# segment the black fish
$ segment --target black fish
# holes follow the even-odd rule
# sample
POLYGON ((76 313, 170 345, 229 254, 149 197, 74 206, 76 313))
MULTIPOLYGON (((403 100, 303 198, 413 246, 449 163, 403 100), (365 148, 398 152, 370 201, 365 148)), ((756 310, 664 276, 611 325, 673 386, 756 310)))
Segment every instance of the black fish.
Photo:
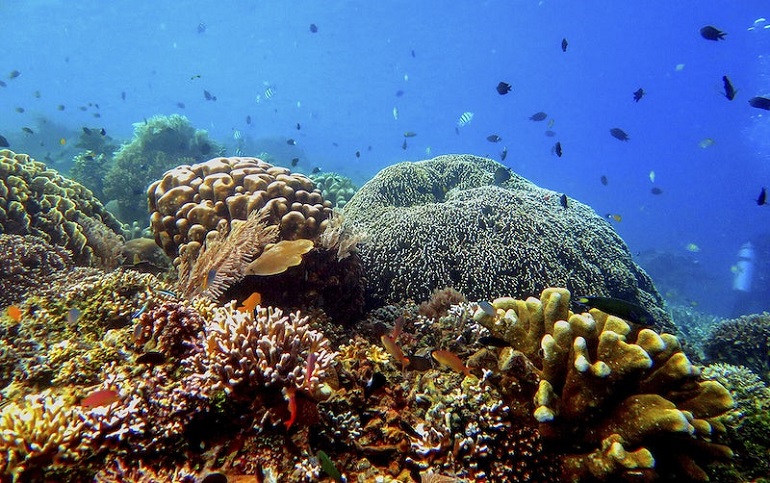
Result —
POLYGON ((402 144, 402 149, 405 150, 406 150, 408 146, 407 143, 406 139, 405 138, 402 144))
POLYGON ((424 436, 417 432, 410 424, 403 420, 400 420, 399 423, 400 428, 408 435, 414 438, 418 439, 422 439, 424 436))
POLYGON ((606 175, 602 175, 600 179, 602 185, 607 186, 608 184, 608 179, 606 175))
POLYGON ((504 82, 499 82, 499 83, 496 88, 497 92, 501 95, 504 95, 511 91, 512 88, 511 85, 504 82))
POLYGON ((361 154, 360 155, 360 151, 356 151, 355 154, 356 158, 360 158, 361 154))
POLYGON ((568 198, 565 193, 560 196, 560 205, 565 209, 569 208, 568 207, 568 198))
POLYGON ((247 115, 246 118, 246 122, 249 126, 250 125, 252 120, 250 115, 247 115))
POLYGON ((494 176, 494 184, 499 185, 507 181, 511 178, 511 174, 509 169, 500 165, 495 171, 494 176))
POLYGON ((411 52, 411 56, 412 58, 416 58, 416 54, 414 49, 412 49, 411 52))
POLYGON ((125 101, 126 99, 126 95, 125 91, 122 91, 121 94, 121 100, 125 101))
POLYGON ((500 154, 501 161, 505 161, 506 158, 508 153, 507 147, 504 147, 500 154))
POLYGON ((568 43, 567 39, 565 38, 563 38, 561 42, 561 48, 563 52, 565 52, 567 51, 568 43))
POLYGON ((299 158, 293 158, 291 161, 291 165, 292 167, 296 167, 299 162, 299 158))
POLYGON ((65 106, 61 104, 57 106, 57 110, 62 111, 66 110, 65 109, 65 106))
POLYGON ((529 117, 529 120, 536 121, 542 121, 546 119, 548 115, 544 112, 538 112, 529 117))
POLYGON ((553 148, 553 152, 559 157, 562 157, 563 152, 562 150, 562 146, 560 142, 556 142, 556 143, 553 148))
POLYGON ((726 75, 722 77, 725 93, 725 97, 729 100, 733 100, 735 97, 737 92, 728 77, 726 75))
POLYGON ((489 142, 496 143, 502 140, 503 139, 499 136, 495 134, 485 137, 489 142))
POLYGON ((40 97, 41 99, 41 95, 42 95, 40 91, 38 90, 37 89, 34 93, 35 98, 39 99, 40 97))
POLYGON ((182 102, 177 102, 176 105, 178 108, 183 109, 187 106, 182 102))
POLYGON ((759 195, 756 201, 757 205, 761 206, 767 204, 766 199, 767 195, 766 190, 764 187, 762 187, 759 195))
POLYGON ((312 33, 316 33, 318 32, 318 28, 316 24, 312 23, 311 23, 309 27, 310 32, 312 33))
POLYGON ((34 134, 34 132, 31 128, 27 127, 22 127, 22 131, 28 134, 34 134))
POLYGON ((364 388, 364 395, 366 399, 381 388, 384 387, 387 382, 385 375, 379 372, 375 372, 367 382, 364 388))
POLYGON ((479 337, 478 341, 480 344, 493 347, 508 347, 512 345, 504 340, 497 337, 490 336, 479 337))
POLYGON ((610 315, 613 315, 629 321, 645 325, 650 325, 654 323, 654 319, 651 314, 641 307, 633 303, 619 299, 610 297, 588 296, 577 297, 576 301, 591 308, 595 308, 610 315))
POLYGON ((20 76, 22 74, 17 70, 12 70, 9 75, 9 79, 14 79, 20 76))
POLYGON ((296 124, 296 129, 299 130, 301 129, 301 126, 299 122, 297 123, 296 124))
POLYGON ((633 94, 633 98, 635 102, 639 102, 641 100, 645 93, 644 89, 640 87, 640 88, 636 90, 633 94))
POLYGON ((652 189, 651 187, 651 193, 654 195, 659 195, 663 193, 663 191, 661 188, 657 187, 653 187, 652 189))
POLYGON ((770 98, 764 97, 753 97, 748 101, 751 106, 757 108, 766 110, 770 110, 770 98))
POLYGON ((105 128, 101 128, 99 132, 102 136, 106 136, 106 132, 105 128))
POLYGON ((217 97, 213 95, 208 91, 207 90, 203 90, 203 92, 205 100, 210 101, 216 101, 217 99, 217 97))
POLYGON ((5 148, 11 147, 8 141, 4 136, 0 135, 0 147, 5 148))
POLYGON ((17 113, 24 113, 25 111, 26 110, 22 107, 16 107, 15 110, 17 113))
POLYGON ((293 146, 297 144, 296 140, 289 138, 286 142, 287 144, 293 146))
POLYGON ((6 87, 7 85, 4 81, 0 80, 0 87, 6 87))
POLYGON ((723 40, 726 33, 712 26, 705 26, 700 29, 700 35, 705 39, 714 41, 723 40))
POLYGON ((92 133, 91 129, 87 127, 83 127, 82 129, 85 134, 87 135, 91 135, 92 133))
POLYGON ((628 141, 629 139, 628 135, 622 129, 618 128, 613 128, 609 130, 610 134, 615 138, 622 141, 628 141))
POLYGON ((322 169, 318 167, 314 167, 312 170, 311 174, 316 174, 320 172, 321 170, 322 169))
POLYGON ((545 136, 548 137, 555 137, 556 133, 554 131, 550 130, 546 130, 544 133, 545 136))
POLYGON ((137 357, 136 361, 138 364, 157 365, 162 364, 166 362, 166 358, 164 354, 160 352, 154 351, 148 351, 137 357))
POLYGON ((404 95, 404 91, 402 90, 398 90, 395 92, 395 96, 398 97, 402 97, 404 95))

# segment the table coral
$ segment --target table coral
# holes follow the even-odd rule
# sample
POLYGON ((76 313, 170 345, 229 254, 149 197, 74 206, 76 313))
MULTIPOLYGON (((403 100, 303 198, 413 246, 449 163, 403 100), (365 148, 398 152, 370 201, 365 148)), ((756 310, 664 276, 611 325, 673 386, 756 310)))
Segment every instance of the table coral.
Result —
POLYGON ((549 286, 564 286, 579 294, 606 295, 623 298, 649 308, 659 323, 673 330, 669 317, 662 308, 663 302, 648 276, 633 261, 629 250, 610 225, 589 207, 572 199, 566 209, 560 204, 560 194, 540 188, 514 173, 508 181, 495 184, 494 173, 501 165, 491 160, 468 155, 448 155, 425 161, 401 163, 385 168, 359 190, 346 205, 343 212, 354 227, 371 237, 360 247, 370 306, 410 298, 425 301, 436 288, 452 286, 471 299, 480 300, 504 295, 523 296, 539 292, 549 286))
POLYGON ((563 462, 564 476, 572 481, 614 478, 650 479, 655 474, 666 475, 677 474, 700 482, 708 478, 699 464, 711 458, 728 458, 733 454, 728 447, 717 443, 725 428, 719 419, 733 407, 733 401, 728 391, 718 382, 701 379, 699 370, 690 363, 674 336, 631 325, 621 319, 593 309, 588 313, 576 314, 569 312, 569 291, 562 289, 546 289, 539 300, 532 298, 523 301, 502 299, 492 302, 498 313, 494 316, 478 311, 475 317, 495 335, 509 342, 514 350, 520 350, 540 369, 542 376, 535 398, 534 418, 540 423, 539 429, 549 443, 565 452, 563 462), (532 343, 540 339, 539 349, 532 343))
POLYGON ((72 268, 73 263, 69 252, 61 247, 50 244, 41 238, 29 235, 25 236, 0 234, 0 308, 20 303, 25 296, 48 283, 50 276, 66 272, 72 268))
POLYGON ((120 254, 122 243, 120 237, 121 225, 84 186, 63 177, 58 173, 24 154, 17 154, 7 150, 0 150, 0 233, 37 236, 52 244, 68 249, 76 263, 86 265, 98 259, 109 259, 120 254))

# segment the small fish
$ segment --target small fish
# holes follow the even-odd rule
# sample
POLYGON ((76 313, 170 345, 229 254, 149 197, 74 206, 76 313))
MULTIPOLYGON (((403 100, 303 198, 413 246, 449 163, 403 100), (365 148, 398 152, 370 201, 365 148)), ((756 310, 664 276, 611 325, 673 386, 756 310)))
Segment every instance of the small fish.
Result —
POLYGON ((8 307, 6 312, 9 317, 15 322, 20 322, 22 318, 22 312, 20 308, 16 305, 12 305, 8 307))
POLYGON ((715 141, 711 138, 705 138, 698 143, 698 146, 703 149, 706 149, 710 147, 715 144, 715 141))
POLYGON ((509 169, 503 166, 499 166, 495 171, 494 176, 494 184, 499 185, 503 184, 511 178, 511 174, 509 169))
POLYGON ((556 133, 554 131, 550 130, 546 130, 544 133, 546 137, 555 137, 556 135, 556 133))
POLYGON ((729 100, 733 100, 737 93, 729 78, 725 75, 722 77, 725 94, 724 92, 725 97, 729 100))
POLYGON ((398 345, 395 340, 390 334, 385 334, 380 337, 382 343, 386 350, 396 361, 401 363, 403 371, 410 364, 410 360, 405 356, 402 350, 398 345))
POLYGON ((100 135, 105 136, 106 136, 106 130, 105 128, 101 128, 99 131, 100 135))
MULTIPOLYGON (((177 295, 173 292, 166 290, 160 289, 155 290, 156 295, 157 294, 162 295, 166 297, 173 298, 177 298, 177 295)), ((213 270, 209 272, 216 272, 213 270)))
POLYGON ((322 449, 317 452, 317 457, 321 465, 322 470, 331 478, 337 483, 343 483, 344 479, 333 463, 330 458, 322 449))
POLYGON ((720 30, 715 27, 708 25, 710 26, 705 26, 700 29, 700 35, 705 39, 714 41, 723 40, 726 33, 720 30))
POLYGON ((563 38, 561 42, 561 46, 562 52, 566 52, 567 51, 568 43, 567 39, 565 38, 563 38))
POLYGON ((156 351, 148 351, 137 357, 136 362, 138 364, 146 364, 152 366, 164 364, 166 361, 166 357, 163 353, 156 351))
POLYGON ((316 33, 318 32, 318 28, 316 24, 312 23, 311 23, 309 27, 310 32, 312 33, 316 33))
POLYGON ((216 278, 217 274, 217 270, 213 269, 211 269, 207 274, 206 278, 203 279, 201 286, 202 291, 204 291, 211 287, 216 278))
POLYGON ((87 111, 88 108, 85 106, 80 106, 77 108, 81 111, 87 111))
POLYGON ((120 400, 120 396, 118 392, 113 390, 106 389, 104 390, 98 390, 91 393, 80 401, 80 406, 87 408, 93 408, 110 405, 120 400))
POLYGON ((17 113, 23 113, 25 112, 25 108, 21 107, 16 107, 15 110, 17 113))
POLYGON ((606 218, 612 220, 616 222, 621 222, 622 220, 622 216, 618 214, 615 214, 609 213, 605 215, 606 218))
POLYGON ((7 86, 6 82, 5 82, 1 80, 0 81, 0 87, 7 87, 7 86))
POLYGON ((120 96, 122 101, 125 101, 126 99, 126 95, 125 91, 122 91, 120 96))
POLYGON ((529 120, 538 122, 541 121, 545 120, 547 117, 547 113, 541 111, 535 113, 529 117, 529 120))
POLYGON ((655 182, 656 174, 654 170, 651 170, 648 176, 651 182, 653 183, 655 182))
POLYGON ((292 167, 296 167, 297 166, 299 162, 299 158, 293 158, 291 161, 291 165, 292 167))
POLYGON ((9 79, 14 79, 20 76, 21 74, 21 72, 17 70, 14 70, 9 73, 9 79))
POLYGON ((252 120, 251 116, 249 115, 247 115, 245 121, 246 119, 246 124, 249 125, 251 124, 252 120))
POLYGON ((101 114, 97 112, 93 113, 92 112, 92 116, 95 118, 100 118, 101 116, 101 114))
POLYGON ((298 121, 296 124, 296 130, 300 130, 301 129, 301 125, 298 121))
POLYGON ((619 128, 613 128, 609 130, 611 136, 621 141, 627 141, 630 139, 627 134, 626 132, 619 128))
POLYGON ((652 189, 651 187, 651 193, 654 195, 659 195, 663 193, 663 191, 661 188, 657 187, 653 187, 652 189))
POLYGON ((611 297, 589 296, 581 296, 576 299, 576 301, 591 308, 595 308, 610 315, 613 315, 629 321, 645 325, 650 325, 654 323, 654 318, 643 308, 633 303, 623 300, 611 297))
POLYGON ((34 93, 34 97, 38 99, 42 98, 41 97, 41 92, 38 90, 37 89, 34 93))
POLYGON ((757 205, 761 206, 767 204, 767 197, 766 188, 762 187, 759 195, 756 200, 757 205))
POLYGON ((685 250, 689 252, 694 253, 700 252, 700 248, 697 244, 693 243, 689 243, 685 246, 685 250))
POLYGON ((600 178, 600 181, 602 185, 607 186, 608 184, 608 179, 606 175, 602 175, 600 178))
POLYGON ((645 93, 644 89, 640 87, 640 88, 636 90, 633 94, 633 98, 635 102, 639 102, 645 94, 645 93))
POLYGON ((311 172, 311 174, 316 174, 320 172, 321 170, 321 168, 319 167, 314 167, 311 172))
POLYGON ((132 314, 131 319, 140 317, 148 308, 149 306, 149 302, 147 302, 137 311, 132 314))
POLYGON ((204 89, 203 92, 204 97, 206 101, 217 101, 216 96, 213 95, 208 91, 204 89))
POLYGON ((474 116, 474 113, 467 111, 463 113, 462 113, 460 117, 458 119, 456 123, 457 128, 458 127, 463 127, 469 124, 472 120, 474 116))
POLYGON ((501 161, 505 161, 505 160, 507 157, 508 152, 507 147, 504 147, 500 154, 501 161))
POLYGON ((197 32, 198 34, 202 34, 206 32, 207 28, 207 26, 204 22, 200 22, 197 27, 197 32))
POLYGON ((81 313, 81 311, 77 308, 70 308, 67 314, 67 324, 71 326, 74 326, 78 321, 80 317, 81 313))
POLYGON ((507 83, 500 81, 496 88, 496 89, 499 95, 505 95, 511 91, 512 89, 511 85, 507 83))
POLYGON ((397 107, 394 107, 392 111, 392 113, 394 120, 398 120, 399 116, 399 113, 397 107))
POLYGON ((422 439, 423 436, 412 427, 409 423, 402 419, 398 422, 400 427, 408 436, 418 439, 422 439))
POLYGON ((385 375, 379 372, 374 372, 370 378, 367 382, 364 388, 364 397, 368 398, 378 390, 383 387, 387 384, 387 379, 385 375))
POLYGON ((240 130, 235 129, 233 132, 232 136, 234 140, 239 140, 242 138, 242 134, 240 130))
POLYGON ((265 89, 265 90, 263 94, 265 100, 269 100, 274 97, 274 96, 276 92, 274 88, 270 86, 265 89))
POLYGON ((199 74, 195 74, 190 77, 190 80, 200 79, 202 76, 199 74))
POLYGON ((402 150, 406 150, 408 146, 406 139, 404 139, 404 140, 401 147, 402 147, 402 150))
POLYGON ((289 138, 286 142, 288 145, 295 146, 297 143, 295 139, 289 138))
POLYGON ((22 127, 22 131, 28 134, 34 134, 34 132, 31 128, 27 127, 22 127))
POLYGON ((766 110, 770 110, 770 98, 764 97, 758 97, 760 96, 751 98, 748 102, 752 107, 761 109, 766 110))
POLYGON ((298 413, 297 401, 296 394, 296 389, 293 385, 285 388, 285 395, 288 403, 288 407, 290 418, 284 422, 287 431, 291 427, 296 420, 298 413))
POLYGON ((404 91, 402 90, 398 90, 395 92, 395 96, 398 97, 402 97, 404 95, 404 91))
POLYGON ((560 142, 556 142, 556 143, 553 148, 553 152, 558 156, 556 157, 562 157, 563 152, 562 150, 562 146, 560 142))
POLYGON ((177 102, 176 105, 178 108, 183 109, 186 107, 185 103, 181 102, 177 102))
POLYGON ((65 105, 61 104, 60 103, 57 107, 57 110, 60 111, 64 111, 66 109, 65 105))
POLYGON ((356 158, 360 158, 361 154, 360 151, 357 150, 355 153, 355 156, 356 158))
POLYGON ((465 376, 471 376, 471 369, 465 365, 455 353, 444 350, 435 350, 430 354, 436 361, 452 370, 456 372, 465 374, 465 376))
POLYGON ((494 317, 497 315, 496 309, 493 307, 491 303, 485 300, 482 300, 478 302, 479 309, 480 308, 488 315, 494 317))
POLYGON ((478 342, 480 344, 493 347, 508 347, 512 345, 504 340, 497 337, 490 336, 479 337, 478 342))
POLYGON ((407 138, 415 137, 417 134, 416 132, 408 131, 407 131, 403 133, 403 135, 406 139, 407 138))
POLYGON ((414 49, 411 49, 411 56, 412 58, 416 58, 416 54, 414 49))
POLYGON ((91 135, 92 133, 91 129, 87 127, 82 127, 82 129, 83 133, 87 135, 91 135))
POLYGON ((251 295, 242 302, 241 306, 236 309, 241 312, 252 313, 257 305, 261 304, 261 294, 257 292, 253 292, 251 295))
POLYGON ((11 147, 8 141, 4 136, 0 135, 0 147, 5 148, 11 147))
POLYGON ((562 194, 560 197, 560 205, 565 209, 569 208, 568 207, 568 198, 566 194, 562 194))
POLYGON ((502 140, 503 139, 499 136, 495 134, 493 134, 486 137, 487 141, 494 143, 496 143, 502 140))

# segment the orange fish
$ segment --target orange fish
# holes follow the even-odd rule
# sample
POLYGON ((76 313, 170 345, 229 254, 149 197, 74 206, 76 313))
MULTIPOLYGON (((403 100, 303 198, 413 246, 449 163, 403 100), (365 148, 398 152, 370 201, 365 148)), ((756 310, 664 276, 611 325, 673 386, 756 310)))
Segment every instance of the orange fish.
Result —
POLYGON ((464 364, 457 355, 452 352, 444 350, 436 350, 431 353, 433 358, 441 364, 456 372, 463 373, 467 376, 471 376, 471 369, 464 364))
POLYGON ((22 313, 21 309, 17 306, 16 305, 12 305, 8 307, 7 311, 7 315, 16 322, 20 322, 22 317, 22 313))
POLYGON ((202 280, 201 287, 202 291, 206 291, 212 284, 216 278, 217 274, 217 270, 211 269, 207 274, 206 278, 202 280))
POLYGON ((117 391, 106 389, 108 390, 98 390, 91 393, 80 401, 80 405, 87 408, 92 408, 109 405, 120 400, 119 394, 117 391))
POLYGON ((383 345, 389 354, 402 364, 402 370, 405 370, 408 365, 409 365, 410 361, 404 354, 400 347, 396 344, 395 339, 390 335, 386 334, 381 336, 381 341, 383 345))
POLYGON ((257 292, 253 292, 248 298, 243 301, 241 306, 236 309, 241 312, 252 313, 255 307, 261 303, 261 294, 257 292))
POLYGON ((297 409, 296 388, 292 386, 288 386, 285 391, 288 402, 288 408, 290 416, 288 420, 284 422, 287 430, 289 429, 296 420, 297 414, 297 409))

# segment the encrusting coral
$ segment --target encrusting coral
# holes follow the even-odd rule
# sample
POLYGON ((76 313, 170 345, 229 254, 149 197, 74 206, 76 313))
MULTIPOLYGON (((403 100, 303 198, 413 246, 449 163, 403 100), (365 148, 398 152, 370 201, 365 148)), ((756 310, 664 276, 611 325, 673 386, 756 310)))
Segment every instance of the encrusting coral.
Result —
POLYGON ((425 300, 434 288, 450 286, 474 300, 508 295, 524 297, 550 286, 563 286, 580 295, 606 295, 624 299, 648 308, 660 326, 673 333, 675 329, 651 280, 634 262, 626 245, 609 224, 586 205, 570 199, 564 208, 560 201, 560 194, 539 187, 515 174, 502 183, 495 183, 495 171, 503 166, 491 160, 468 155, 447 155, 425 161, 400 163, 385 168, 356 192, 342 210, 352 227, 369 234, 369 239, 358 247, 367 279, 367 305, 374 306, 405 299, 425 300))
POLYGON ((119 237, 122 231, 121 225, 86 188, 78 183, 63 177, 57 172, 34 160, 27 155, 14 153, 8 150, 0 150, 0 233, 37 236, 54 245, 63 247, 70 251, 76 264, 86 265, 95 262, 97 258, 108 259, 119 253, 122 242, 119 237))
POLYGON ((614 478, 650 480, 657 474, 678 474, 697 481, 708 480, 705 471, 698 465, 713 458, 729 458, 733 454, 728 447, 716 442, 726 429, 719 419, 733 407, 733 401, 728 391, 716 381, 701 380, 699 370, 690 363, 674 336, 632 326, 620 318, 592 309, 589 313, 573 314, 569 312, 570 293, 564 289, 545 289, 540 299, 516 300, 505 298, 492 301, 497 314, 492 316, 479 309, 473 317, 493 334, 512 345, 501 350, 499 357, 503 369, 512 352, 519 351, 541 370, 541 378, 535 398, 535 417, 545 439, 565 453, 562 463, 565 477, 572 481, 614 478))

